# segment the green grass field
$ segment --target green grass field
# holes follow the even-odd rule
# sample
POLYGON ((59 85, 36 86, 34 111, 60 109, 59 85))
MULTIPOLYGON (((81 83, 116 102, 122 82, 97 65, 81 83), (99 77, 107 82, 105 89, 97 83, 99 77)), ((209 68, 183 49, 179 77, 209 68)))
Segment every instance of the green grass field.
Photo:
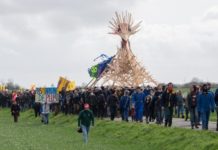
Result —
POLYGON ((206 131, 193 131, 189 129, 167 128, 151 125, 132 123, 116 122, 96 120, 96 126, 91 129, 90 140, 87 145, 83 144, 82 139, 82 135, 76 132, 77 126, 77 118, 72 116, 67 116, 61 115, 55 116, 50 116, 50 125, 45 125, 41 124, 40 119, 33 117, 33 112, 29 111, 22 113, 17 124, 13 123, 9 110, 5 110, 0 110, 0 149, 3 150, 83 150, 87 149, 92 150, 148 150, 168 150, 172 149, 185 150, 214 150, 218 149, 218 134, 206 131))

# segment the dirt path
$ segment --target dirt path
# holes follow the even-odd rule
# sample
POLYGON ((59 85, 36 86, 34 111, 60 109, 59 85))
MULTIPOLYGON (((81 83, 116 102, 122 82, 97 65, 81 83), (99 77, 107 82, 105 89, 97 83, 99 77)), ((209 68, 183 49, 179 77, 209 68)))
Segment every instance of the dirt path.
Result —
MULTIPOLYGON (((191 127, 190 120, 186 121, 184 119, 174 118, 173 119, 172 127, 176 127, 181 128, 191 129, 191 127)), ((211 122, 210 120, 209 125, 209 131, 217 132, 218 134, 218 131, 216 131, 216 122, 211 122)), ((198 129, 195 128, 194 130, 202 130, 202 126, 200 125, 198 129)), ((121 118, 116 118, 115 121, 121 121, 121 118)), ((151 122, 148 124, 153 124, 156 122, 151 122)), ((131 120, 130 118, 129 120, 131 120)))
MULTIPOLYGON (((173 118, 173 125, 171 126, 176 127, 187 128, 191 128, 190 121, 191 120, 185 121, 183 120, 185 119, 173 118)), ((209 127, 208 127, 210 131, 216 131, 216 122, 211 122, 210 120, 209 125, 209 127)), ((202 126, 200 125, 198 130, 202 130, 202 126)))

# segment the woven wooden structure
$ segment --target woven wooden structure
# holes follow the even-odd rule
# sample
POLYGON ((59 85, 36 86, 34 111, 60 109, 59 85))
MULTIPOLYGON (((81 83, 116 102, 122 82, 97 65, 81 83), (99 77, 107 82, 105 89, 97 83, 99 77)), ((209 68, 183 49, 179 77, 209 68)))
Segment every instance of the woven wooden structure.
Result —
POLYGON ((117 53, 106 69, 104 71, 99 78, 95 79, 94 79, 88 84, 91 86, 95 86, 98 82, 102 85, 107 85, 123 87, 134 87, 139 86, 144 84, 148 84, 152 83, 152 84, 156 85, 157 83, 152 77, 146 69, 142 66, 140 64, 137 60, 131 49, 129 39, 130 36, 133 35, 139 31, 140 24, 141 22, 134 24, 132 17, 132 15, 126 12, 126 13, 121 15, 116 12, 116 17, 112 19, 109 23, 110 23, 110 27, 112 30, 111 34, 119 35, 122 39, 121 43, 121 47, 119 48, 118 49, 117 53))

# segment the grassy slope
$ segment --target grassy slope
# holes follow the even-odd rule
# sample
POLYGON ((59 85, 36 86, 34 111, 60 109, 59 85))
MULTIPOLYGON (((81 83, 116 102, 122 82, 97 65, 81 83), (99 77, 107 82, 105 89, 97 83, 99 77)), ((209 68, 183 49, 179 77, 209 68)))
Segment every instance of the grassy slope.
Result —
POLYGON ((14 124, 10 115, 9 110, 0 110, 0 150, 38 150, 45 149, 59 150, 63 149, 70 150, 81 150, 89 148, 89 150, 133 150, 140 150, 153 149, 158 150, 171 149, 194 150, 205 149, 205 150, 218 148, 218 134, 205 131, 193 131, 188 129, 166 128, 153 125, 149 125, 132 123, 127 123, 104 121, 97 121, 95 127, 91 129, 90 141, 88 145, 83 145, 81 134, 76 132, 77 124, 76 117, 59 115, 55 117, 52 115, 49 126, 41 124, 39 118, 34 118, 31 111, 22 113, 18 124, 14 124))

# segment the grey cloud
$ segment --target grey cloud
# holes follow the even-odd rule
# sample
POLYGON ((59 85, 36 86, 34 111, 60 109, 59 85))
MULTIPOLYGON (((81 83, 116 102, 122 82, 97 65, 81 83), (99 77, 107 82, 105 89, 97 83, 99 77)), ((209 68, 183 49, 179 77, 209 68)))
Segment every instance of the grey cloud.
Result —
POLYGON ((211 20, 209 21, 214 20, 218 21, 218 5, 213 7, 212 7, 207 11, 205 13, 202 20, 206 21, 211 20))
MULTIPOLYGON (((144 9, 150 7, 150 3, 146 1, 119 0, 103 1, 83 0, 79 1, 67 0, 60 1, 50 0, 6 0, 0 2, 0 67, 3 71, 0 72, 0 79, 12 78, 18 83, 27 87, 34 82, 40 85, 49 85, 53 82, 55 85, 60 75, 76 80, 77 84, 84 82, 88 82, 90 79, 87 72, 88 67, 94 64, 93 59, 103 53, 111 56, 115 54, 117 49, 120 45, 120 37, 106 34, 111 30, 108 27, 108 22, 114 15, 114 11, 123 11, 127 10, 138 15, 133 16, 137 22, 143 19, 142 30, 131 38, 131 46, 134 53, 142 64, 147 67, 157 80, 161 82, 169 82, 167 81, 179 82, 190 79, 194 76, 201 78, 206 79, 207 77, 213 81, 217 81, 217 74, 213 68, 217 68, 218 63, 216 58, 217 54, 217 25, 214 21, 201 19, 197 21, 187 22, 178 24, 171 24, 180 18, 173 16, 164 16, 171 12, 160 14, 156 12, 156 18, 152 21, 152 16, 147 23, 146 18, 154 13, 152 9, 144 9), (157 22, 159 15, 166 23, 166 17, 169 23, 162 24, 157 22)), ((194 16, 192 12, 187 12, 190 18, 194 16)), ((189 7, 195 8, 195 4, 189 7)), ((168 9, 166 4, 164 9, 168 9)), ((183 21, 187 18, 184 16, 183 21)))

